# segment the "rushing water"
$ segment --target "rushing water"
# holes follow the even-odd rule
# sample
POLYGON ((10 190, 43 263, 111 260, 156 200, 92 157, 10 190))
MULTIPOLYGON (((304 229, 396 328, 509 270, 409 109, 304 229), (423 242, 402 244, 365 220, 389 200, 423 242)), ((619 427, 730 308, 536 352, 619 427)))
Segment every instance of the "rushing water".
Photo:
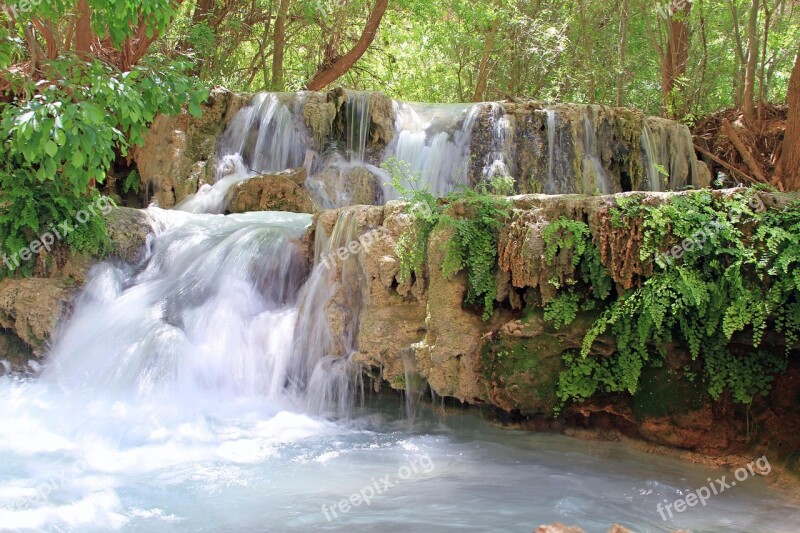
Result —
POLYGON ((690 508, 673 521, 663 523, 655 507, 660 501, 672 501, 726 473, 635 452, 615 443, 588 443, 556 435, 497 430, 473 415, 432 416, 428 410, 418 416, 414 432, 408 430, 395 405, 357 411, 349 422, 322 420, 262 396, 224 396, 219 390, 189 399, 176 394, 171 398, 137 397, 118 391, 63 388, 46 380, 24 381, 3 377, 0 386, 0 528, 11 530, 86 531, 310 531, 315 529, 353 531, 531 531, 538 525, 555 521, 581 524, 588 532, 604 532, 616 521, 641 532, 686 528, 695 531, 797 531, 798 510, 768 491, 760 479, 752 479, 710 500, 705 507, 690 508), (371 499, 347 510, 340 504, 355 493, 371 499))
POLYGON ((752 479, 664 523, 655 506, 676 499, 726 473, 636 452, 614 443, 589 443, 560 436, 497 430, 473 414, 435 415, 425 408, 409 429, 401 402, 366 397, 346 358, 355 347, 360 279, 346 260, 339 278, 324 263, 334 249, 353 238, 353 211, 344 211, 329 237, 320 229, 315 247, 316 267, 309 273, 297 240, 311 221, 308 215, 261 213, 227 216, 149 209, 155 232, 141 264, 104 263, 95 267, 70 319, 59 333, 40 378, 0 377, 0 529, 19 531, 308 531, 313 529, 355 531, 528 531, 552 520, 579 524, 592 533, 619 521, 639 532, 684 528, 699 531, 794 531, 800 519, 797 509, 767 489, 761 479, 752 479), (323 317, 330 295, 342 289, 350 294, 343 338, 337 340, 323 317))

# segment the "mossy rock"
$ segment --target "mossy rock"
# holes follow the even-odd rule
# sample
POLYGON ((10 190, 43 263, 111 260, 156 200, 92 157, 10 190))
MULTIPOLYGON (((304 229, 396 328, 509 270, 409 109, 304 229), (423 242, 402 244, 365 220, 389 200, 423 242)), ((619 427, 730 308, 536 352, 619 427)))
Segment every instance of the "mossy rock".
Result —
POLYGON ((666 367, 659 368, 647 367, 642 370, 637 392, 633 396, 634 413, 638 419, 679 415, 698 410, 711 401, 706 384, 699 378, 691 381, 683 375, 666 367))
POLYGON ((481 374, 487 385, 491 402, 508 411, 518 409, 524 414, 550 414, 557 404, 556 387, 563 364, 561 353, 563 349, 561 340, 554 336, 545 334, 534 338, 492 340, 485 343, 481 352, 481 374))

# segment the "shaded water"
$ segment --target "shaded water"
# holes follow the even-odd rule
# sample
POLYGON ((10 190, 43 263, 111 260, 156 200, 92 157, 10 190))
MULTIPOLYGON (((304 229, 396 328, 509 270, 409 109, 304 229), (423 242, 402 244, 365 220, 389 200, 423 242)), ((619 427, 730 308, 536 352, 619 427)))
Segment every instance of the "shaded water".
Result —
POLYGON ((21 381, 0 377, 0 528, 11 530, 84 531, 309 531, 313 529, 351 531, 489 531, 530 532, 538 525, 555 521, 580 525, 590 532, 605 532, 614 521, 640 532, 688 529, 695 531, 797 531, 798 509, 772 494, 759 479, 750 480, 710 500, 706 507, 692 507, 669 522, 661 521, 656 504, 677 498, 726 473, 640 453, 614 443, 589 443, 556 435, 496 430, 472 414, 436 418, 426 409, 419 414, 414 431, 409 431, 397 403, 355 411, 350 421, 331 421, 304 414, 263 397, 223 397, 213 393, 190 402, 132 399, 118 394, 60 389, 43 381, 21 381), (341 503, 356 494, 371 498, 343 512, 341 503))

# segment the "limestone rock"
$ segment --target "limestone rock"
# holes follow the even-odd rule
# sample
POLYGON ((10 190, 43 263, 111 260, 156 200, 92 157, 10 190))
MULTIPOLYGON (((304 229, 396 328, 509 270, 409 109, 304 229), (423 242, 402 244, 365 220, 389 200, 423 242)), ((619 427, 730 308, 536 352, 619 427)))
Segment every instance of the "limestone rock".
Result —
POLYGON ((0 376, 8 372, 22 372, 26 370, 29 361, 33 356, 30 348, 26 345, 13 333, 0 333, 0 376))
POLYGON ((283 211, 299 213, 314 213, 316 208, 310 196, 297 181, 304 181, 305 169, 294 169, 284 173, 268 174, 253 178, 232 187, 228 193, 228 213, 242 213, 252 211, 283 211))
POLYGON ((695 189, 710 188, 712 183, 712 175, 708 165, 702 161, 697 161, 696 172, 692 183, 695 189))
POLYGON ((26 344, 32 348, 34 354, 41 355, 52 334, 70 296, 70 292, 64 288, 58 280, 43 278, 34 278, 18 279, 6 278, 0 282, 0 327, 10 330, 26 344))
POLYGON ((369 169, 359 166, 332 166, 315 175, 313 179, 317 184, 323 203, 334 206, 361 205, 377 205, 383 202, 383 191, 380 178, 372 173, 369 169))
POLYGON ((202 106, 203 114, 199 119, 190 116, 185 110, 177 116, 157 115, 145 137, 144 146, 133 148, 132 155, 144 185, 151 190, 151 197, 161 208, 170 208, 187 196, 196 192, 200 185, 214 182, 216 166, 216 144, 230 117, 246 103, 246 97, 216 87, 209 96, 208 102, 202 106))
POLYGON ((138 263, 143 257, 144 249, 148 234, 152 231, 148 217, 144 211, 130 208, 119 207, 113 209, 105 216, 109 236, 112 246, 111 255, 130 263, 138 263))

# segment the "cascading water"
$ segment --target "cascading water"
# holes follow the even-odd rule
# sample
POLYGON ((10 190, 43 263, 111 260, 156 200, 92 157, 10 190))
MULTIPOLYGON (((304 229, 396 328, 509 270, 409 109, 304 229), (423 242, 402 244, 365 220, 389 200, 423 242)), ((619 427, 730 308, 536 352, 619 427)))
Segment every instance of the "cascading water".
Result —
POLYGON ((297 315, 297 294, 305 277, 305 260, 296 242, 310 222, 310 216, 284 213, 255 213, 231 216, 210 216, 152 209, 156 230, 148 256, 142 266, 104 264, 95 267, 72 316, 51 353, 42 379, 69 388, 102 388, 148 398, 176 393, 182 397, 208 394, 261 396, 274 400, 296 400, 300 395, 293 390, 286 394, 285 383, 305 387, 300 367, 306 360, 289 358, 297 315))
POLYGON ((371 119, 370 114, 370 103, 371 93, 367 92, 349 92, 345 106, 347 130, 346 139, 346 148, 348 156, 351 160, 364 161, 365 157, 371 119))
MULTIPOLYGON (((425 186, 436 196, 443 196, 452 191, 459 185, 469 185, 470 144, 472 130, 482 109, 481 105, 456 104, 446 105, 425 105, 394 102, 395 120, 395 136, 387 148, 385 158, 394 157, 407 163, 412 174, 419 177, 421 184, 425 186)), ((384 197, 387 201, 397 198, 397 192, 388 183, 384 188, 384 197)), ((411 183, 405 183, 405 187, 412 187, 411 183)))
POLYGON ((556 112, 554 109, 546 109, 547 122, 548 156, 548 172, 547 181, 545 182, 543 192, 546 194, 558 194, 560 190, 555 178, 555 172, 556 156, 560 154, 558 143, 556 112))
POLYGON ((642 189, 647 191, 658 192, 663 191, 661 172, 659 169, 665 169, 663 156, 660 152, 652 131, 646 120, 642 130, 640 142, 645 173, 642 189))
POLYGON ((482 173, 483 178, 488 179, 496 177, 508 177, 514 175, 511 168, 513 159, 511 144, 511 127, 509 118, 501 105, 495 102, 484 104, 488 109, 488 113, 492 139, 491 146, 484 162, 484 167, 482 173))
MULTIPOLYGON (((63 323, 40 377, 0 375, 0 530, 25 531, 217 531, 403 530, 528 531, 544 522, 578 523, 590 533, 604 531, 616 521, 642 532, 674 529, 748 531, 792 531, 799 518, 797 509, 754 478, 664 523, 656 505, 672 501, 726 473, 634 451, 614 443, 587 443, 558 435, 500 431, 470 413, 438 418, 417 402, 425 383, 416 381, 423 369, 410 351, 404 358, 407 412, 415 414, 412 432, 391 401, 360 407, 353 399, 363 389, 350 355, 358 351, 358 329, 363 301, 373 296, 352 243, 366 245, 381 236, 358 235, 370 208, 343 208, 329 230, 318 220, 312 262, 301 238, 311 223, 311 216, 273 212, 220 216, 227 187, 257 173, 307 163, 307 142, 291 97, 261 96, 235 118, 220 147, 218 181, 172 211, 149 208, 153 231, 142 260, 135 264, 108 262, 94 266, 69 318, 63 323)), ((411 158, 413 167, 442 191, 467 179, 470 133, 483 106, 454 106, 442 111, 409 105, 390 154, 411 158)), ((509 125, 498 118, 490 159, 500 161, 509 125)), ((548 112, 551 183, 557 147, 555 112, 548 112)))
POLYGON ((309 138, 302 118, 302 107, 308 97, 305 93, 262 93, 254 97, 250 105, 238 111, 219 140, 217 149, 219 161, 214 185, 205 184, 193 195, 180 202, 175 208, 194 213, 222 213, 226 206, 226 194, 231 187, 258 175, 306 165, 309 158, 309 138))
POLYGON ((584 155, 582 165, 583 191, 586 193, 591 193, 598 192, 602 194, 609 194, 611 191, 608 175, 603 165, 597 146, 596 122, 594 109, 589 108, 583 118, 583 143, 584 155))

